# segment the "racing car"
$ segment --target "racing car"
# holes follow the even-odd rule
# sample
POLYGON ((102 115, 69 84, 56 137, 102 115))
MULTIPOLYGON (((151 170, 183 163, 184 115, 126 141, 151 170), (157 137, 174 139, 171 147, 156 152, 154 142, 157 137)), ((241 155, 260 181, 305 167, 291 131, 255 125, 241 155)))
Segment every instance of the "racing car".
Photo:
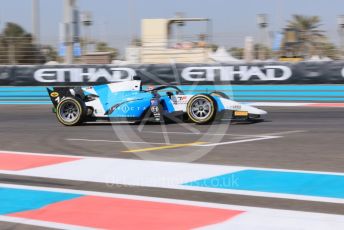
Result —
POLYGON ((140 80, 133 80, 94 86, 80 87, 56 87, 47 89, 54 107, 53 109, 59 122, 67 126, 73 126, 80 125, 86 122, 93 122, 101 120, 114 121, 124 121, 138 123, 144 120, 149 120, 157 122, 161 122, 167 119, 174 120, 177 118, 183 122, 192 122, 198 124, 205 124, 213 122, 216 119, 230 118, 232 120, 243 120, 247 121, 262 120, 267 113, 266 111, 247 105, 241 104, 232 100, 225 94, 217 91, 211 93, 189 94, 185 94, 179 87, 172 85, 164 85, 143 89, 142 84, 140 80))

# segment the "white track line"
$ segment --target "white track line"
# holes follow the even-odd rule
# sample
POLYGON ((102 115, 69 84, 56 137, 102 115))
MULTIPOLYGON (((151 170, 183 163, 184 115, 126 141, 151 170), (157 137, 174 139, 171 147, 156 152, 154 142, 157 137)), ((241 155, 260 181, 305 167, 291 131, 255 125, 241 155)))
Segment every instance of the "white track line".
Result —
POLYGON ((217 146, 226 145, 242 143, 251 142, 266 140, 270 139, 283 138, 280 136, 269 136, 267 137, 262 137, 250 139, 241 140, 225 142, 214 143, 208 144, 203 144, 197 146, 208 147, 217 146))
POLYGON ((278 132, 268 133, 258 134, 261 135, 267 136, 282 135, 290 134, 301 133, 305 133, 309 131, 305 130, 292 130, 290 131, 286 131, 278 132))
POLYGON ((248 103, 243 103, 245 104, 253 106, 280 107, 299 107, 326 108, 330 107, 335 108, 342 108, 344 103, 328 102, 330 103, 322 102, 279 102, 246 102, 248 103))
POLYGON ((71 141, 78 141, 93 142, 97 142, 114 143, 128 143, 145 144, 161 145, 165 145, 169 143, 149 142, 145 142, 141 141, 143 142, 135 141, 119 141, 107 140, 103 140, 87 139, 70 138, 64 140, 71 141))
POLYGON ((135 122, 125 121, 103 121, 105 122, 99 121, 95 121, 97 122, 84 122, 87 124, 93 124, 91 125, 96 124, 102 125, 109 124, 135 124, 135 122))
POLYGON ((0 221, 1 221, 18 224, 29 225, 33 226, 49 228, 56 229, 84 230, 95 230, 96 228, 83 227, 74 225, 64 224, 52 222, 36 220, 24 218, 15 217, 0 215, 0 221))
POLYGON ((299 107, 308 106, 312 104, 313 103, 301 103, 295 102, 297 103, 291 102, 250 102, 248 103, 244 103, 253 106, 259 106, 276 107, 299 107))
MULTIPOLYGON (((191 132, 174 132, 170 131, 166 132, 152 131, 143 131, 142 133, 160 134, 165 134, 163 133, 169 134, 186 135, 196 135, 213 136, 227 136, 244 137, 266 137, 270 135, 258 134, 236 134, 218 133, 205 133, 199 132, 195 133, 191 132)), ((288 132, 290 132, 289 130, 288 132)))
MULTIPOLYGON (((249 136, 251 137, 257 137, 257 138, 232 141, 224 142, 213 143, 205 144, 196 144, 191 146, 208 147, 224 145, 237 144, 241 143, 259 141, 271 139, 282 138, 282 136, 249 136)), ((76 141, 95 142, 115 143, 131 143, 144 144, 163 145, 175 145, 172 143, 166 143, 146 142, 126 141, 121 141, 103 140, 83 139, 69 138, 64 140, 71 141, 76 141)), ((249 137, 248 136, 244 135, 247 137, 249 137)), ((190 146, 186 146, 189 147, 191 147, 190 146)))

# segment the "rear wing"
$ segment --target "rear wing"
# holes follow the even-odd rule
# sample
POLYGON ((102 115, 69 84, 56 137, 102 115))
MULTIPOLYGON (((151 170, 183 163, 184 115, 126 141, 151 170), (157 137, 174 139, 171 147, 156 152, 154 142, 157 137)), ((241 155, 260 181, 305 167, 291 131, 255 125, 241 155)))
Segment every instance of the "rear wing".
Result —
POLYGON ((85 96, 81 87, 55 87, 51 88, 47 88, 48 93, 52 103, 54 104, 55 109, 60 102, 60 101, 67 97, 77 97, 81 99, 83 99, 85 96))

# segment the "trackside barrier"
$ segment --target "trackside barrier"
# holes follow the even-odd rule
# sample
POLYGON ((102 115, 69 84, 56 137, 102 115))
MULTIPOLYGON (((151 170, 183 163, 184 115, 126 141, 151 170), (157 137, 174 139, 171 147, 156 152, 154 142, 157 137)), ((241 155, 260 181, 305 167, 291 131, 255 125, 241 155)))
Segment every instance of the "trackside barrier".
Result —
POLYGON ((166 84, 191 85, 286 85, 340 84, 344 84, 344 62, 309 62, 291 63, 271 62, 232 64, 178 64, 130 65, 121 66, 109 65, 70 65, 42 66, 0 66, 0 86, 35 86, 64 85, 91 85, 111 82, 131 80, 135 77, 140 77, 145 84, 153 84, 157 85, 166 84))
POLYGON ((105 65, 91 65, 21 66, 0 66, 0 104, 50 104, 45 86, 62 86, 91 85, 130 80, 139 77, 145 85, 158 85, 173 84, 178 85, 187 93, 222 91, 235 100, 253 102, 258 101, 303 102, 344 102, 344 61, 330 61, 328 62, 308 62, 290 63, 272 62, 229 64, 181 64, 127 65, 123 66, 105 65))

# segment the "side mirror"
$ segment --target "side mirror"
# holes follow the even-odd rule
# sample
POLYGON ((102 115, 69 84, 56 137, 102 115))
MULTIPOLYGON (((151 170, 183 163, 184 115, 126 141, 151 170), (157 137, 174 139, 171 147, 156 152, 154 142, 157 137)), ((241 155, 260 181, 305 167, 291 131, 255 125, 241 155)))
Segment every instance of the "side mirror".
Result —
POLYGON ((165 93, 167 94, 166 95, 170 98, 173 96, 173 93, 169 91, 165 93))
POLYGON ((141 80, 141 77, 137 76, 135 76, 134 75, 133 80, 141 80))

